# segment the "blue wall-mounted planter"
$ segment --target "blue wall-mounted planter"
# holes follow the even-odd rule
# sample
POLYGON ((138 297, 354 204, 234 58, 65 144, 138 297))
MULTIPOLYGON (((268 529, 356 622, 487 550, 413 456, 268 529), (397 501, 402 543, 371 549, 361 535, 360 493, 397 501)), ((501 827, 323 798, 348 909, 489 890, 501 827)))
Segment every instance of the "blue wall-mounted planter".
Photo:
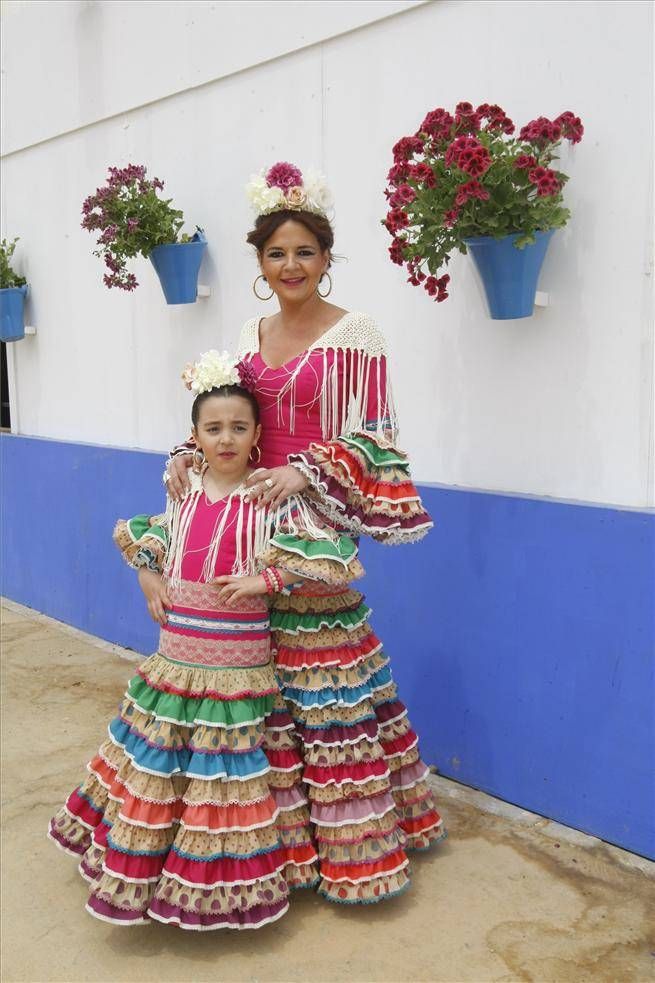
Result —
POLYGON ((488 236, 474 237, 464 240, 470 251, 483 283, 492 319, 514 319, 532 316, 538 279, 549 242, 554 230, 547 231, 536 233, 536 242, 521 249, 515 247, 514 242, 523 233, 517 233, 498 239, 488 236))
POLYGON ((179 304, 194 303, 197 298, 197 283, 200 266, 207 241, 203 231, 198 231, 189 243, 174 243, 156 246, 150 254, 151 261, 159 277, 166 300, 168 304, 179 304))
POLYGON ((16 341, 24 338, 25 333, 24 326, 24 302, 27 291, 27 285, 18 287, 0 289, 0 340, 4 342, 16 341))

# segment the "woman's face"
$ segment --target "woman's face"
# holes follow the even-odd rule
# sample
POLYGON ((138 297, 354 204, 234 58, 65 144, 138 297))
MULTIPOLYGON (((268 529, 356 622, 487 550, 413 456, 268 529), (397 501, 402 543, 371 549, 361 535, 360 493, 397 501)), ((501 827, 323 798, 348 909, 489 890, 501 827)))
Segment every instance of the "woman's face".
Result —
POLYGON ((211 395, 200 404, 198 423, 193 429, 194 439, 204 453, 206 461, 214 471, 227 477, 238 477, 248 469, 248 459, 252 448, 259 439, 261 432, 261 425, 256 425, 251 405, 247 399, 238 395, 223 396, 211 395))
POLYGON ((329 261, 329 251, 322 251, 315 235, 299 222, 288 220, 278 227, 265 244, 260 257, 261 270, 271 288, 281 301, 289 303, 302 303, 315 294, 322 274, 327 270, 329 261))

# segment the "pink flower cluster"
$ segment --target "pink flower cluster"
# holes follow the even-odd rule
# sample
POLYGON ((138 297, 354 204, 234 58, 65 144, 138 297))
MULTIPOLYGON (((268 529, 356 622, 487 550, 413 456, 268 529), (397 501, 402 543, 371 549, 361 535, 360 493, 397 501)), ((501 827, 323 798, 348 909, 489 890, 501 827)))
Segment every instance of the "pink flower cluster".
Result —
POLYGON ((410 274, 408 278, 407 282, 414 286, 423 286, 429 296, 433 296, 436 302, 441 302, 448 298, 447 286, 450 280, 450 276, 446 274, 439 278, 432 275, 427 275, 419 268, 423 260, 419 257, 407 262, 407 268, 410 274))
POLYGON ((475 137, 460 136, 451 143, 445 153, 444 162, 447 167, 454 166, 474 177, 480 177, 488 170, 492 163, 492 159, 488 150, 475 137))
POLYGON ((286 192, 290 187, 302 186, 303 181, 301 171, 291 163, 285 162, 278 162, 271 167, 266 175, 266 181, 269 187, 277 187, 286 192))
POLYGON ((240 379, 240 386, 244 389, 250 392, 254 392, 257 382, 257 375, 251 363, 252 362, 242 360, 236 366, 240 379))
POLYGON ((575 144, 580 142, 584 133, 584 128, 580 119, 571 112, 566 111, 552 121, 545 117, 541 116, 529 122, 520 130, 519 137, 523 141, 534 144, 541 148, 550 143, 555 143, 564 138, 575 144))
POLYGON ((540 196, 549 196, 557 194, 561 188, 561 183, 555 171, 551 169, 538 166, 530 170, 528 174, 529 181, 537 186, 537 194, 540 196))
POLYGON ((469 181, 459 186, 455 199, 455 205, 461 208, 471 199, 477 199, 483 201, 489 200, 490 196, 489 192, 483 187, 477 179, 474 178, 469 181))

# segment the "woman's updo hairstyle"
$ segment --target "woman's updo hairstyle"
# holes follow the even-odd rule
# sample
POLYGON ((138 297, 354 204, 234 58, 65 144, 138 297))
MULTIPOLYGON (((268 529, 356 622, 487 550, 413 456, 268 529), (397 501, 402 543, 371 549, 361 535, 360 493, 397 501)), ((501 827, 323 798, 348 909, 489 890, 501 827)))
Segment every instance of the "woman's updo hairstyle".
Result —
POLYGON ((237 396, 242 397, 250 404, 256 427, 260 421, 260 414, 259 405, 253 393, 238 385, 224 385, 226 386, 216 387, 198 394, 194 400, 192 407, 191 414, 193 426, 197 429, 201 406, 206 399, 212 396, 226 397, 237 396))
POLYGON ((331 266, 333 258, 332 249, 334 242, 334 233, 330 222, 325 216, 308 211, 284 209, 270 213, 258 216, 255 222, 255 226, 248 234, 246 238, 248 243, 261 255, 267 242, 279 227, 288 221, 293 221, 302 225, 315 236, 322 252, 328 251, 329 257, 328 266, 331 266))

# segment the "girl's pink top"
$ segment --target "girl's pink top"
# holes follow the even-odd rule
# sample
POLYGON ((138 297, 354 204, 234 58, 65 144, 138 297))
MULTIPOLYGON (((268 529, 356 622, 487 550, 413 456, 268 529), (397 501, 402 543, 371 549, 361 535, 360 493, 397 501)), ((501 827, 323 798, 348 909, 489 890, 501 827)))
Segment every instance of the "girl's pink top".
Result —
MULTIPOLYGON (((200 582, 202 569, 211 543, 213 531, 223 515, 228 501, 227 497, 211 504, 204 491, 200 496, 192 521, 182 562, 181 578, 185 581, 200 582)), ((227 522, 222 537, 214 572, 215 576, 231 574, 236 556, 236 533, 240 499, 235 496, 231 502, 227 522)), ((243 555, 246 555, 246 532, 249 513, 253 506, 244 501, 243 542, 243 555)))
MULTIPOLYGON (((273 369, 266 364, 258 350, 251 356, 250 363, 257 376, 255 395, 259 404, 262 429, 260 467, 270 468, 287 464, 288 454, 305 451, 311 443, 323 440, 321 421, 320 395, 325 383, 326 358, 323 349, 316 349, 310 353, 307 361, 298 374, 293 393, 289 390, 280 397, 281 392, 306 352, 300 354, 279 368, 273 369), (290 428, 292 399, 295 407, 293 433, 290 428)), ((340 396, 339 409, 343 392, 348 392, 351 377, 357 378, 359 352, 329 349, 327 353, 327 368, 329 373, 336 362, 337 381, 336 390, 340 396)), ((371 381, 368 396, 368 420, 375 421, 378 417, 378 395, 376 386, 371 381)), ((386 397, 384 387, 380 398, 386 397)))

